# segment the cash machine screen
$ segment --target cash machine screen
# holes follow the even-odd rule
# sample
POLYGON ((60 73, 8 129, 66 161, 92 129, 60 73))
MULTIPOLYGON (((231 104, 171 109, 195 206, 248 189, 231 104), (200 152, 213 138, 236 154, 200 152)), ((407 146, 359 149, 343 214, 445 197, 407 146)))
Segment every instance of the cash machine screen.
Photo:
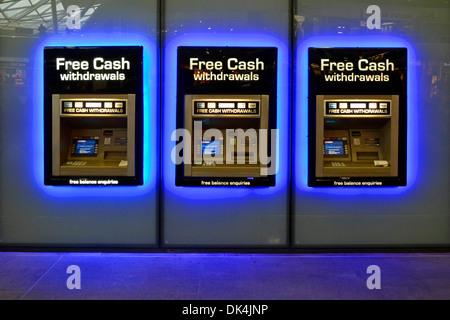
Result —
POLYGON ((73 141, 72 151, 72 155, 74 156, 83 157, 93 157, 97 156, 98 150, 98 139, 89 139, 81 138, 83 139, 75 138, 73 141))
POLYGON ((345 153, 344 146, 344 142, 342 141, 326 140, 325 142, 324 140, 325 151, 325 155, 344 155, 345 153))
POLYGON ((202 154, 205 155, 219 155, 220 153, 221 146, 219 141, 202 141, 202 154))

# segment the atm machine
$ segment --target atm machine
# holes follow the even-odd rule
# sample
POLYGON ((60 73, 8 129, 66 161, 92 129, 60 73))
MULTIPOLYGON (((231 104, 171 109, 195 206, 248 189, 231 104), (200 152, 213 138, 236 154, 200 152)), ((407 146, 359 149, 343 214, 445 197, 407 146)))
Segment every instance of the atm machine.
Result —
POLYGON ((78 178, 101 177, 135 177, 135 94, 86 95, 54 94, 52 98, 52 176, 57 177, 71 177, 78 178))
POLYGON ((399 172, 399 95, 317 95, 316 100, 316 155, 315 174, 317 178, 370 178, 397 177, 399 172))
POLYGON ((268 165, 262 163, 259 154, 260 135, 264 134, 266 141, 269 125, 269 95, 209 95, 203 94, 191 95, 185 95, 184 125, 186 130, 192 134, 192 147, 184 150, 191 150, 191 162, 184 161, 184 178, 232 178, 251 179, 266 178, 267 172, 263 169, 268 165), (196 140, 195 133, 196 127, 199 128, 201 123, 201 132, 197 132, 199 139, 196 140))

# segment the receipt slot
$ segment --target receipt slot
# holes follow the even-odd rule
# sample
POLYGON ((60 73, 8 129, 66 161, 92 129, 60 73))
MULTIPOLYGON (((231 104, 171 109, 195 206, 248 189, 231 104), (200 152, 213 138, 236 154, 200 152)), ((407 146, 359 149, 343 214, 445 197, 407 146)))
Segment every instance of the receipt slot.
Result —
POLYGON ((194 161, 184 163, 184 176, 202 178, 212 177, 223 178, 237 178, 254 179, 268 176, 264 170, 268 164, 261 163, 258 151, 262 137, 267 142, 269 105, 269 96, 265 95, 185 95, 185 129, 193 136, 191 149, 191 157, 194 161))
POLYGON ((399 123, 399 97, 395 95, 317 95, 316 100, 316 177, 320 179, 333 177, 342 179, 349 178, 367 178, 398 177, 399 123))
POLYGON ((53 177, 73 177, 76 184, 83 184, 81 178, 89 180, 90 177, 104 178, 135 177, 135 95, 114 94, 108 95, 83 95, 53 94, 52 99, 52 173, 53 177))

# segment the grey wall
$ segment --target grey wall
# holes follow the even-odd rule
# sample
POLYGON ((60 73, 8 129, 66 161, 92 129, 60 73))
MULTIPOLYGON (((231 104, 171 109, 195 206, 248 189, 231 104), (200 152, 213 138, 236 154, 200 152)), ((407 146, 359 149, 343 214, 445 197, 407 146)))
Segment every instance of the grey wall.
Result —
MULTIPOLYGON (((312 189, 305 186, 304 174, 305 164, 303 158, 293 158, 294 175, 290 181, 290 150, 286 147, 280 148, 280 170, 275 188, 245 189, 175 188, 175 167, 170 160, 170 152, 175 143, 169 138, 175 127, 175 97, 176 84, 174 51, 178 45, 207 45, 227 42, 231 45, 273 44, 281 48, 280 73, 289 79, 291 67, 298 71, 301 66, 290 60, 289 0, 269 0, 197 0, 193 1, 165 0, 165 6, 162 55, 161 136, 154 124, 160 115, 154 107, 146 126, 149 130, 147 145, 152 151, 147 164, 151 169, 145 187, 108 192, 108 188, 93 192, 43 186, 42 127, 41 98, 36 90, 36 77, 42 70, 36 51, 43 37, 18 37, 13 30, 0 29, 0 57, 27 62, 27 81, 24 86, 12 87, 0 86, 0 246, 18 245, 49 246, 157 246, 159 230, 163 247, 249 247, 282 247, 288 245, 290 213, 294 221, 292 239, 295 247, 398 246, 446 246, 450 245, 449 170, 449 95, 449 4, 423 1, 378 1, 383 19, 385 34, 407 39, 415 49, 416 60, 410 62, 417 75, 417 85, 413 139, 417 148, 410 161, 409 184, 407 188, 376 191, 348 189, 334 190, 312 189), (160 179, 158 149, 159 141, 162 146, 160 179), (161 209, 162 229, 158 230, 158 213, 161 209), (159 185, 162 192, 159 206, 159 185)), ((158 105, 158 24, 157 1, 132 0, 127 2, 98 0, 101 5, 80 32, 88 36, 98 33, 119 38, 138 33, 155 45, 150 58, 154 63, 147 74, 155 87, 149 89, 148 106, 158 105)), ((345 24, 353 35, 369 36, 367 28, 361 28, 361 22, 368 18, 365 10, 371 3, 364 1, 340 1, 306 0, 296 2, 298 21, 303 21, 296 29, 296 40, 299 45, 310 37, 322 35, 338 36, 336 26, 345 24)), ((293 86, 285 78, 279 88, 279 116, 280 140, 290 145, 290 109, 295 110, 293 117, 304 107, 296 98, 305 81, 298 72, 293 86), (290 94, 294 94, 294 106, 290 105, 290 94)), ((295 120, 292 136, 303 140, 304 122, 295 120)), ((79 37, 79 34, 64 34, 64 38, 79 37)), ((294 148, 303 147, 294 140, 294 148)), ((51 27, 44 38, 52 35, 51 27)))
MULTIPOLYGON (((48 187, 43 185, 43 165, 42 94, 35 88, 40 85, 39 74, 42 74, 42 62, 38 57, 43 41, 56 38, 50 26, 42 37, 23 37, 3 35, 0 39, 0 56, 0 60, 15 59, 19 58, 27 62, 26 75, 26 82, 24 86, 0 86, 0 245, 83 246, 153 246, 157 243, 158 166, 157 155, 154 150, 147 164, 146 184, 142 187, 134 188, 132 193, 130 188, 94 188, 72 189, 68 187, 48 187)), ((154 60, 149 73, 151 82, 155 83, 157 79, 156 49, 157 33, 156 1, 141 1, 131 0, 124 6, 122 2, 104 1, 88 22, 78 32, 68 33, 60 29, 62 42, 69 43, 71 38, 77 43, 83 36, 88 39, 96 33, 107 33, 111 38, 126 39, 130 35, 137 33, 146 34, 149 43, 155 43, 155 48, 148 48, 154 60)), ((148 94, 147 99, 149 118, 159 119, 156 106, 157 96, 148 94)), ((149 144, 158 145, 156 130, 148 133, 149 144)), ((5 34, 15 32, 3 29, 0 33, 5 34)), ((83 6, 86 2, 72 2, 83 6)), ((146 123, 147 129, 151 123, 146 123)))
MULTIPOLYGON (((383 190, 354 190, 312 189, 305 186, 302 171, 304 167, 299 156, 295 161, 294 211, 295 231, 295 245, 299 247, 322 246, 431 246, 449 245, 450 241, 449 155, 449 146, 447 142, 449 136, 449 77, 450 45, 448 31, 450 26, 448 4, 441 3, 432 5, 422 0, 406 3, 398 1, 379 1, 382 20, 382 31, 359 27, 369 17, 365 9, 373 3, 365 1, 341 1, 332 3, 320 1, 298 1, 297 15, 302 17, 297 40, 299 44, 314 36, 327 35, 339 36, 338 32, 369 38, 373 36, 396 36, 410 42, 417 59, 409 59, 409 70, 417 75, 410 79, 418 83, 409 94, 413 98, 409 107, 409 127, 408 188, 390 188, 383 190)), ((295 132, 297 142, 303 139, 304 124, 300 120, 295 132)), ((306 80, 298 76, 296 86, 301 86, 306 80)))
POLYGON ((171 150, 176 144, 169 139, 175 127, 176 97, 176 46, 279 46, 279 73, 289 78, 289 1, 252 0, 242 1, 213 1, 207 0, 185 1, 168 0, 165 7, 164 62, 163 121, 162 192, 163 241, 162 245, 167 247, 178 246, 230 246, 235 247, 250 246, 267 247, 288 245, 289 186, 288 182, 289 152, 287 145, 289 138, 289 87, 285 80, 279 87, 278 95, 283 98, 278 100, 278 128, 280 128, 280 141, 287 141, 280 149, 280 171, 277 178, 277 186, 273 188, 209 188, 175 187, 175 165, 170 161, 171 150))

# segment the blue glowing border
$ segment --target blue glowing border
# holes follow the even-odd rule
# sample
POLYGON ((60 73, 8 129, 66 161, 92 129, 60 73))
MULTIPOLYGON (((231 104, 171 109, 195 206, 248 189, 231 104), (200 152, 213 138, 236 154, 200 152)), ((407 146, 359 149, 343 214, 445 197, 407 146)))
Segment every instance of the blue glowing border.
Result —
POLYGON ((296 91, 294 113, 294 130, 293 171, 294 186, 297 191, 312 193, 334 195, 346 195, 351 196, 363 194, 372 195, 388 195, 404 193, 412 189, 417 177, 419 165, 418 160, 418 110, 417 95, 418 89, 415 63, 416 59, 416 52, 411 44, 404 39, 391 36, 321 36, 302 40, 297 49, 297 80, 295 86, 296 91), (407 106, 408 110, 407 129, 407 187, 345 187, 340 188, 334 187, 308 187, 307 183, 308 177, 308 47, 347 47, 351 48, 360 47, 397 48, 407 48, 408 54, 407 93, 407 106))
POLYGON ((197 34, 193 33, 185 36, 178 36, 168 41, 165 50, 165 61, 163 86, 165 90, 163 94, 164 105, 163 110, 162 135, 162 184, 164 189, 186 199, 204 199, 206 194, 209 199, 226 199, 243 197, 254 194, 263 196, 273 194, 288 187, 290 135, 290 115, 289 108, 290 104, 289 57, 288 41, 273 36, 251 33, 231 33, 197 34), (278 49, 277 124, 280 136, 277 146, 277 162, 279 166, 279 170, 276 176, 276 187, 269 187, 248 188, 242 187, 175 187, 175 165, 170 158, 175 142, 171 141, 171 134, 176 128, 176 94, 177 72, 177 50, 179 46, 211 47, 215 46, 242 47, 277 47, 278 49))
POLYGON ((36 103, 34 107, 32 135, 33 155, 33 171, 36 184, 48 195, 60 197, 130 197, 143 195, 157 188, 159 150, 158 146, 159 122, 159 116, 157 102, 157 48, 155 43, 149 39, 139 35, 131 34, 120 36, 113 34, 95 34, 83 35, 71 34, 70 36, 64 35, 55 35, 44 38, 35 48, 33 65, 35 66, 32 93, 36 103), (143 46, 143 57, 144 95, 143 99, 144 105, 144 125, 143 176, 144 184, 140 186, 107 187, 93 186, 86 187, 60 186, 44 186, 44 99, 43 95, 44 87, 43 72, 44 60, 43 53, 46 46, 58 47, 71 46, 143 46))

